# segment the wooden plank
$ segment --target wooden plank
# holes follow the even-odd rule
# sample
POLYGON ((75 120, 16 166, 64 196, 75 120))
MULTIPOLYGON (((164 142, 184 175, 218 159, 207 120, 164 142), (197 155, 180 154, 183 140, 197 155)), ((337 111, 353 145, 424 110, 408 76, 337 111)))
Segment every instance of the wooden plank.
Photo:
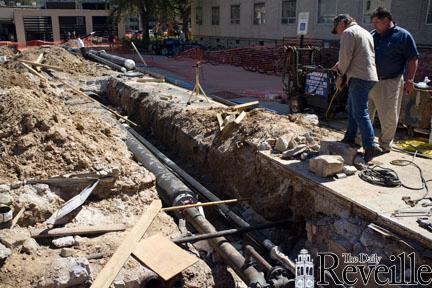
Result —
POLYGON ((65 71, 66 70, 60 67, 51 65, 43 64, 26 60, 19 59, 18 61, 22 63, 24 63, 28 64, 45 68, 61 71, 65 71))
POLYGON ((47 82, 49 82, 47 78, 35 70, 27 64, 22 62, 20 62, 22 66, 23 65, 25 67, 31 72, 43 80, 47 82))
POLYGON ((161 209, 162 205, 161 200, 154 200, 147 208, 137 223, 121 242, 122 243, 99 274, 91 286, 93 288, 108 288, 115 279, 120 270, 131 254, 146 231, 153 221, 153 220, 161 209))
POLYGON ((229 107, 230 108, 240 111, 242 111, 255 108, 259 106, 259 101, 254 101, 250 102, 233 106, 229 107))
POLYGON ((81 235, 99 234, 111 232, 122 231, 126 230, 126 226, 123 224, 112 224, 108 225, 88 226, 78 227, 64 228, 42 229, 35 229, 30 231, 31 237, 36 238, 49 238, 66 236, 81 235))
POLYGON ((13 229, 19 220, 22 216, 25 210, 25 206, 24 208, 23 206, 13 219, 11 223, 10 229, 13 229))
POLYGON ((135 81, 142 83, 149 83, 154 82, 158 83, 165 82, 165 79, 155 78, 139 78, 135 81))
POLYGON ((216 114, 220 130, 221 131, 222 131, 224 122, 222 117, 221 113, 218 113, 216 114))
POLYGON ((163 279, 166 281, 192 265, 198 261, 197 257, 183 250, 161 234, 157 234, 139 242, 133 253, 141 262, 156 273, 163 279))
POLYGON ((246 117, 247 113, 244 111, 243 110, 240 114, 234 121, 236 124, 240 124, 241 121, 246 117))
MULTIPOLYGON (((35 62, 37 63, 41 63, 43 59, 44 54, 42 51, 42 54, 41 52, 35 62)), ((41 71, 40 67, 36 67, 36 69, 38 72, 42 72, 41 71)))

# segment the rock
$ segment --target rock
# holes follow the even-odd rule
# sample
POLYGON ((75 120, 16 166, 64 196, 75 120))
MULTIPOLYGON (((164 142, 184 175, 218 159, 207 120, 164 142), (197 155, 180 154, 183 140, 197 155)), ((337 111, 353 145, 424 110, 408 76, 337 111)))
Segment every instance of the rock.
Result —
POLYGON ((86 258, 70 258, 56 258, 47 269, 37 284, 37 287, 44 288, 58 287, 59 288, 70 287, 74 286, 81 285, 87 282, 91 279, 91 275, 89 263, 86 258))
POLYGON ((0 230, 0 243, 1 243, 7 247, 13 249, 11 248, 16 248, 22 246, 25 241, 31 237, 29 232, 26 228, 17 227, 11 230, 9 229, 4 229, 0 230))
POLYGON ((276 143, 276 139, 272 138, 269 138, 265 141, 272 147, 274 147, 276 143))
POLYGON ((0 205, 4 205, 7 206, 11 205, 13 200, 10 194, 6 192, 2 192, 4 193, 0 193, 0 205))
POLYGON ((288 133, 277 138, 276 141, 274 149, 277 151, 282 152, 286 151, 288 148, 290 143, 293 139, 294 138, 294 134, 292 133, 288 133))
POLYGON ((322 140, 320 143, 320 154, 325 155, 338 155, 342 156, 346 165, 352 165, 354 164, 354 160, 357 154, 357 150, 352 147, 348 144, 340 142, 332 141, 326 141, 322 140))
POLYGON ((319 119, 317 115, 315 114, 301 114, 302 122, 307 123, 309 123, 313 125, 318 125, 319 123, 319 119))
POLYGON ((49 192, 50 190, 49 185, 45 184, 37 184, 33 185, 33 187, 39 195, 43 195, 45 192, 49 192))
POLYGON ((303 144, 294 148, 287 150, 284 152, 282 154, 281 158, 284 159, 290 159, 306 151, 307 147, 305 144, 303 144))
POLYGON ((11 189, 11 187, 9 185, 5 184, 1 184, 0 187, 0 193, 5 193, 10 191, 11 189))
POLYGON ((337 173, 335 176, 335 178, 340 179, 346 178, 348 176, 344 173, 337 173))
POLYGON ((357 168, 355 166, 345 165, 343 169, 343 173, 344 173, 348 176, 354 175, 357 171, 357 168))
POLYGON ((58 238, 54 240, 52 240, 52 244, 58 248, 67 247, 68 247, 72 246, 76 244, 76 242, 73 236, 68 236, 66 237, 58 238))
POLYGON ((258 146, 258 150, 261 151, 271 150, 272 148, 268 142, 266 141, 261 142, 258 146))
POLYGON ((50 128, 47 134, 47 140, 51 140, 55 143, 59 145, 62 145, 67 139, 67 135, 68 137, 66 130, 63 128, 57 128, 51 127, 53 128, 50 128))
POLYGON ((39 246, 35 239, 31 238, 29 238, 23 242, 22 250, 24 253, 31 254, 35 253, 39 250, 39 246))
POLYGON ((323 177, 327 177, 332 176, 343 171, 344 161, 342 157, 338 155, 321 155, 309 160, 309 170, 316 174, 317 175, 323 177))
POLYGON ((301 161, 302 160, 306 160, 308 158, 309 154, 307 152, 303 152, 300 156, 301 161))
POLYGON ((70 257, 74 255, 75 251, 74 249, 70 248, 62 248, 60 252, 60 256, 63 257, 70 257))
POLYGON ((4 260, 11 255, 12 252, 11 249, 7 248, 7 247, 0 243, 0 263, 4 260))
POLYGON ((312 151, 318 152, 320 149, 320 145, 319 144, 315 144, 309 147, 312 151))

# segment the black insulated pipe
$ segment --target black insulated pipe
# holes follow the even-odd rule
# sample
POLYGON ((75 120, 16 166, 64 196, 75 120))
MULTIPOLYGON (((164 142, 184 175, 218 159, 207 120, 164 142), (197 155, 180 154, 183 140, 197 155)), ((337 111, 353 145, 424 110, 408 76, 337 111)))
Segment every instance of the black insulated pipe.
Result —
POLYGON ((126 68, 123 67, 110 61, 99 56, 95 54, 91 51, 90 51, 86 53, 87 57, 95 61, 106 65, 116 70, 120 71, 124 73, 127 72, 126 68))
MULTIPOLYGON (((127 130, 135 137, 149 150, 163 163, 173 171, 180 178, 191 186, 197 192, 211 202, 222 200, 219 198, 193 178, 170 159, 167 157, 148 141, 131 128, 126 126, 127 130)), ((278 246, 273 243, 270 239, 266 238, 263 234, 258 231, 254 231, 252 230, 246 234, 251 241, 263 247, 269 251, 271 258, 280 262, 289 270, 293 273, 295 273, 295 263, 280 251, 278 246)), ((220 204, 215 207, 222 216, 236 225, 237 227, 244 228, 250 227, 251 225, 235 213, 225 204, 220 204)))
MULTIPOLYGON (((126 126, 128 133, 126 142, 128 147, 132 152, 137 160, 144 165, 144 167, 156 175, 157 179, 157 183, 164 198, 174 201, 180 195, 186 194, 193 195, 193 192, 179 179, 173 174, 141 143, 142 137, 138 140, 131 132, 131 128, 126 126)), ((224 260, 228 265, 232 267, 235 271, 249 287, 270 287, 266 281, 262 272, 257 271, 253 266, 244 266, 245 259, 228 241, 225 237, 218 237, 208 240, 212 246, 224 260)), ((215 233, 217 231, 199 211, 196 207, 183 210, 183 214, 187 221, 191 224, 201 233, 215 233)))

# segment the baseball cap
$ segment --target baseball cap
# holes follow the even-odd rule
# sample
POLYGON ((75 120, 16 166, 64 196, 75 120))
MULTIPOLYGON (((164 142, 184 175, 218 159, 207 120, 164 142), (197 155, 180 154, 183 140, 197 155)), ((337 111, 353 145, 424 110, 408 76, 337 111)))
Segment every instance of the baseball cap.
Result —
POLYGON ((337 34, 336 28, 340 22, 345 21, 351 19, 350 15, 348 14, 340 14, 336 16, 333 21, 334 21, 334 26, 331 32, 333 34, 337 34))

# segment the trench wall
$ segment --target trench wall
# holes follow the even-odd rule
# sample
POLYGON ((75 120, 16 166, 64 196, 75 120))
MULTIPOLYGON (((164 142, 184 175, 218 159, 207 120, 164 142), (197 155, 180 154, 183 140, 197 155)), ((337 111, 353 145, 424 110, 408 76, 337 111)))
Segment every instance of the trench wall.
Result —
POLYGON ((412 239, 399 238, 397 231, 376 230, 371 224, 386 226, 373 213, 363 210, 340 198, 296 173, 282 167, 257 151, 256 147, 243 143, 221 143, 215 140, 211 145, 202 139, 207 135, 192 135, 183 127, 185 123, 173 121, 177 113, 181 113, 182 108, 176 107, 175 103, 159 100, 158 95, 151 95, 112 77, 108 83, 105 93, 111 103, 119 106, 150 135, 162 143, 176 161, 182 160, 193 166, 185 169, 205 185, 210 184, 215 194, 231 197, 249 197, 253 199, 251 204, 258 213, 269 220, 291 217, 297 223, 293 229, 278 237, 275 241, 283 247, 293 248, 296 241, 306 240, 300 243, 315 255, 319 252, 328 251, 340 255, 344 253, 376 253, 386 259, 391 255, 396 255, 402 252, 416 252, 417 264, 432 264, 432 250, 423 243, 419 243, 412 239), (236 149, 226 152, 220 145, 235 145, 236 149), (284 239, 288 242, 293 241, 291 244, 284 243, 284 239))

